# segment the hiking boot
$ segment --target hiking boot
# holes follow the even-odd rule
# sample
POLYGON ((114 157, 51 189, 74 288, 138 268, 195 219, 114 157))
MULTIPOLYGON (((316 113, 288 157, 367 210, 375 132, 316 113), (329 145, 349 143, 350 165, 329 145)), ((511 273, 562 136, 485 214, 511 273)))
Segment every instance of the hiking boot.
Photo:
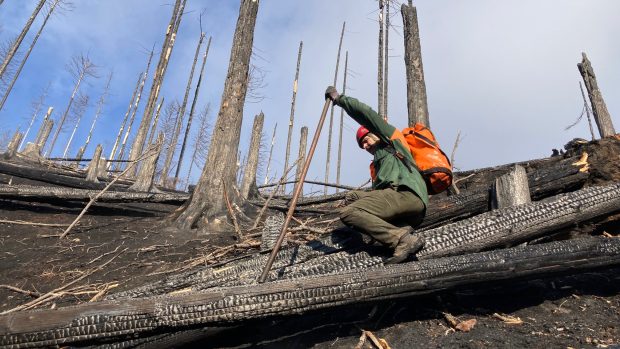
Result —
POLYGON ((425 242, 424 238, 419 235, 412 235, 408 233, 402 236, 399 241, 394 251, 393 256, 384 261, 384 265, 391 264, 396 264, 402 262, 407 259, 409 255, 418 252, 424 246, 425 242))

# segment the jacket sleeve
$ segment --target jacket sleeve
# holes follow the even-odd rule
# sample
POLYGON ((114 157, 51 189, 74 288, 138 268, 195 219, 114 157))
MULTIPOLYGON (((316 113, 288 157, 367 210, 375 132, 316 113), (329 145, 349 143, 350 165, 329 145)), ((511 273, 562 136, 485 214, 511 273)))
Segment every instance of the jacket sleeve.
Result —
POLYGON ((383 141, 389 144, 396 128, 385 121, 371 107, 357 100, 356 98, 340 95, 338 101, 338 105, 342 107, 347 113, 347 114, 361 125, 365 127, 372 133, 378 136, 383 141))

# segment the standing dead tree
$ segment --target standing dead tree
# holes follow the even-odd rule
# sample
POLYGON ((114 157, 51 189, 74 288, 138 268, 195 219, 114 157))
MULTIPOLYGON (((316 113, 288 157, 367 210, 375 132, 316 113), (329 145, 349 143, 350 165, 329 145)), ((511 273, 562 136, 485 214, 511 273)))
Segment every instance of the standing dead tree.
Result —
MULTIPOLYGON (((331 154, 331 145, 333 124, 334 108, 332 104, 330 114, 330 119, 328 131, 328 137, 326 163, 325 178, 324 182, 329 183, 330 158, 331 154)), ((343 24, 340 38, 337 56, 336 66, 334 76, 333 85, 331 86, 336 86, 337 80, 340 57, 346 22, 343 22, 343 24)), ((327 191, 328 187, 324 185, 324 195, 327 195, 327 191)))
POLYGON ((131 98, 126 112, 121 123, 116 139, 111 151, 109 158, 110 160, 114 160, 118 146, 120 142, 121 137, 125 128, 130 114, 132 109, 133 103, 140 85, 141 80, 143 75, 142 71, 138 76, 136 84, 131 98))
POLYGON ((389 41, 390 19, 390 14, 391 0, 385 0, 385 28, 383 50, 384 50, 383 61, 384 68, 383 71, 383 114, 384 120, 388 121, 388 77, 389 55, 389 41))
POLYGON ((416 123, 420 123, 430 128, 430 122, 428 113, 427 96, 422 61, 421 48, 417 15, 417 11, 410 1, 409 5, 403 4, 401 10, 403 21, 404 40, 405 52, 404 57, 406 69, 407 83, 407 96, 408 118, 409 125, 412 126, 416 123))
POLYGON ((277 126, 277 122, 274 127, 271 140, 271 144, 268 158, 267 163, 264 184, 268 184, 269 178, 270 166, 272 157, 273 149, 275 142, 275 138, 277 126))
POLYGON ((209 129, 208 116, 210 108, 210 105, 207 105, 198 116, 199 126, 194 138, 193 145, 193 155, 192 153, 190 164, 185 182, 186 186, 189 186, 190 177, 194 164, 197 164, 199 166, 203 165, 206 158, 209 144, 209 129))
MULTIPOLYGON (((300 164, 305 163, 306 149, 307 145, 308 127, 305 126, 301 128, 300 135, 300 142, 298 154, 298 160, 300 164)), ((295 179, 297 183, 296 185, 304 185, 300 181, 301 175, 302 169, 303 171, 303 166, 297 166, 296 172, 295 179)), ((303 189, 300 189, 300 196, 303 196, 303 189)))
POLYGON ((206 163, 200 178, 190 200, 184 204, 175 220, 178 227, 182 229, 192 229, 198 222, 210 224, 215 217, 226 215, 226 210, 223 190, 228 189, 228 198, 232 197, 235 174, 235 158, 239 145, 239 136, 243 115, 243 107, 247 90, 249 66, 252 50, 253 40, 259 2, 254 0, 242 0, 232 46, 229 67, 222 97, 220 109, 212 137, 213 141, 210 145, 206 163))
POLYGON ((379 115, 385 119, 384 104, 384 97, 383 99, 384 87, 383 83, 384 81, 384 74, 383 70, 384 66, 383 58, 384 52, 383 48, 384 44, 384 23, 385 9, 384 0, 378 0, 379 7, 378 18, 379 29, 378 44, 378 59, 377 82, 378 104, 377 109, 379 115))
MULTIPOLYGON (((183 99, 181 106, 178 112, 176 128, 175 126, 172 137, 171 145, 168 149, 161 177, 161 180, 164 186, 172 188, 173 182, 168 182, 168 175, 177 146, 178 140, 183 123, 186 108, 193 79, 195 68, 203 41, 205 36, 205 32, 201 32, 195 52, 183 99)), ((178 163, 176 168, 180 167, 178 163)))
MULTIPOLYGON (((337 167, 336 184, 340 186, 340 172, 341 168, 342 148, 342 141, 344 121, 344 109, 341 108, 340 119, 339 137, 338 152, 337 167)), ((346 86, 348 67, 348 50, 345 53, 345 59, 344 74, 343 81, 342 94, 346 94, 346 86)), ((338 192, 340 188, 336 188, 336 192, 338 192)))
POLYGON ((597 82, 592 66, 585 53, 582 52, 582 62, 577 65, 584 81, 591 103, 595 121, 597 125, 600 134, 602 138, 612 136, 616 133, 608 110, 597 82))
POLYGON ((36 17, 45 4, 47 0, 39 0, 38 4, 15 41, 7 53, 0 67, 0 79, 3 79, 7 68, 17 52, 21 43, 25 37, 36 17))
POLYGON ((49 88, 51 83, 48 83, 48 84, 39 98, 36 102, 33 102, 33 112, 28 126, 24 134, 23 140, 19 146, 18 150, 21 149, 37 117, 42 108, 49 91, 49 88))
MULTIPOLYGON (((85 152, 90 142, 92 135, 96 122, 101 114, 106 99, 109 94, 110 84, 113 76, 113 72, 110 72, 106 85, 103 92, 98 101, 97 105, 97 109, 92 122, 89 132, 84 145, 81 149, 82 154, 85 152)), ((76 158, 81 158, 81 155, 76 158)))
POLYGON ((11 81, 7 87, 5 92, 0 103, 0 111, 4 106, 6 101, 26 62, 36 43, 53 12, 56 7, 63 0, 54 0, 46 15, 44 20, 28 49, 22 58, 20 64, 15 72, 11 81))
MULTIPOLYGON (((130 152, 130 160, 135 161, 142 153, 151 121, 155 105, 159 97, 159 93, 161 89, 170 58, 175 42, 177 33, 182 17, 185 5, 187 0, 176 0, 172 15, 167 29, 165 38, 160 55, 159 61, 155 71, 149 97, 147 100, 142 119, 130 152)), ((136 165, 127 175, 134 176, 136 172, 136 165)))
POLYGON ((144 162, 139 171, 135 182, 129 189, 137 191, 148 192, 153 188, 156 167, 157 161, 161 153, 163 145, 164 137, 163 133, 160 133, 156 141, 152 146, 154 147, 152 154, 144 159, 144 162))
POLYGON ((153 140, 154 135, 156 132, 161 111, 161 107, 163 106, 165 98, 163 97, 162 97, 156 109, 155 116, 153 122, 151 126, 151 130, 149 133, 149 137, 147 143, 147 144, 151 144, 153 140))
MULTIPOLYGON (((285 171, 288 167, 290 152, 290 148, 294 123, 294 118, 296 98, 297 91, 301 59, 303 45, 303 41, 300 41, 298 52, 296 69, 295 78, 293 84, 293 93, 292 98, 290 115, 289 126, 286 149, 284 167, 285 171)), ((282 188, 285 193, 286 185, 283 185, 282 188)))
POLYGON ((242 181, 240 190, 242 197, 247 199, 250 191, 251 186, 256 184, 256 173, 258 168, 260 144, 262 136, 262 132, 264 121, 264 115, 262 112, 255 117, 251 136, 250 147, 248 151, 247 161, 242 181))
POLYGON ((74 124, 72 132, 68 140, 63 153, 63 158, 67 158, 67 153, 80 122, 85 112, 89 105, 90 99, 89 95, 79 95, 72 109, 71 114, 71 118, 74 124))
POLYGON ((75 84, 67 106, 60 119, 48 150, 46 156, 52 154, 56 141, 63 127, 72 105, 81 85, 85 78, 90 77, 96 77, 96 67, 90 60, 88 56, 81 55, 73 57, 71 62, 68 66, 67 69, 74 78, 75 80, 75 84))
POLYGON ((177 163, 177 167, 173 183, 173 187, 176 187, 179 177, 181 167, 187 143, 188 137, 190 132, 193 119, 195 112, 195 108, 197 101, 204 72, 204 69, 208 55, 212 37, 209 38, 207 45, 203 58, 201 69, 195 90, 193 99, 184 136, 183 142, 181 146, 179 157, 177 163))

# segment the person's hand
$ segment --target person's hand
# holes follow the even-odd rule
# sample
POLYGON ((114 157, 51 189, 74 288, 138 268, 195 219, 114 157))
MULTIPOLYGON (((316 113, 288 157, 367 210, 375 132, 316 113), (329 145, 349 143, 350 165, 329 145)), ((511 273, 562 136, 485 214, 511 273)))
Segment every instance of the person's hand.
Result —
POLYGON ((326 89, 325 93, 325 97, 326 99, 330 99, 334 104, 337 104, 338 99, 340 96, 338 92, 335 87, 331 86, 330 86, 326 89))

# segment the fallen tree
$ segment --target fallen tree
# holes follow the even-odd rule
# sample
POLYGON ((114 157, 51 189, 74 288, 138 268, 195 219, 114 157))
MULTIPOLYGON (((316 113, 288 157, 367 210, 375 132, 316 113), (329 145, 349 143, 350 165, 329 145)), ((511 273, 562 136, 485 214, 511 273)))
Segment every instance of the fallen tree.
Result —
MULTIPOLYGON (((56 187, 49 187, 22 185, 0 185, 0 198, 24 200, 35 200, 44 201, 57 200, 88 201, 94 196, 100 192, 96 190, 56 187)), ((97 201, 104 202, 141 202, 164 203, 172 203, 179 204, 188 199, 189 195, 181 193, 161 193, 139 192, 128 192, 130 191, 116 192, 105 192, 97 201)))
POLYGON ((594 268, 620 264, 620 239, 590 238, 565 241, 428 260, 359 271, 254 285, 215 289, 203 292, 192 292, 149 298, 114 300, 82 304, 63 308, 17 312, 0 316, 0 345, 15 348, 87 343, 91 345, 101 341, 122 341, 160 333, 168 333, 207 325, 226 325, 252 319, 295 314, 353 303, 416 295, 460 286, 506 279, 544 277, 567 272, 573 273, 594 268))

